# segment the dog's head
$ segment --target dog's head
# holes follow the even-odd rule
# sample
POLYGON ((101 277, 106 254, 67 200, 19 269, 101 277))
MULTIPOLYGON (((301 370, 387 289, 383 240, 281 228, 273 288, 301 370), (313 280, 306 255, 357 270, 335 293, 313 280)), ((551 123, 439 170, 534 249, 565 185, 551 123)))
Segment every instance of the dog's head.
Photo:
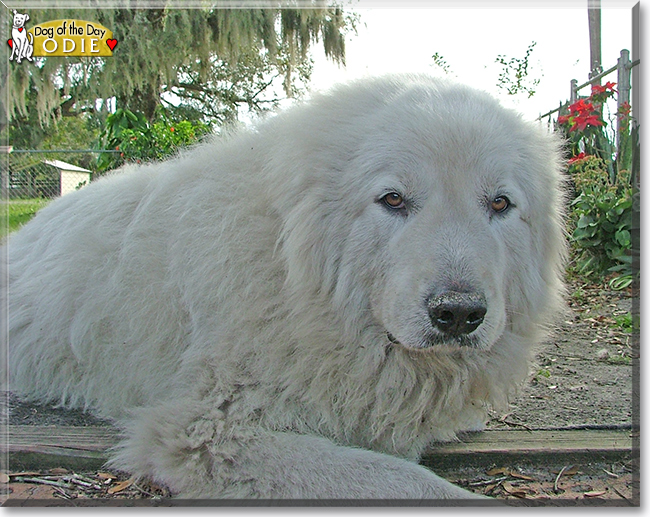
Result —
POLYGON ((394 343, 412 349, 469 348, 489 351, 507 330, 531 338, 557 306, 564 245, 557 141, 532 124, 526 122, 484 93, 423 78, 401 81, 380 81, 358 89, 340 90, 320 103, 320 112, 302 123, 302 132, 311 136, 291 139, 310 161, 298 164, 304 183, 294 193, 285 228, 285 245, 289 262, 289 280, 328 295, 349 328, 376 328, 394 343))
POLYGON ((25 26, 25 24, 30 18, 28 14, 21 14, 14 10, 13 13, 14 14, 13 19, 13 27, 16 28, 21 28, 25 26))

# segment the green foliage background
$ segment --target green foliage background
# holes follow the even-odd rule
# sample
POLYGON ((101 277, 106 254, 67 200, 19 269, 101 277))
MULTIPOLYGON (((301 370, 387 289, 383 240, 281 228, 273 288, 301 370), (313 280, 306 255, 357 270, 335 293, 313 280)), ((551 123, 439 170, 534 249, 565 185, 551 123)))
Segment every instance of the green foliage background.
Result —
POLYGON ((630 173, 626 170, 620 171, 614 182, 610 181, 608 170, 603 160, 594 156, 590 156, 570 166, 570 174, 576 186, 577 195, 571 204, 571 240, 575 249, 577 271, 584 276, 600 276, 610 273, 616 273, 622 279, 612 285, 619 288, 627 287, 632 282, 632 258, 630 251, 632 244, 631 236, 633 203, 633 189, 630 183, 630 173))
MULTIPOLYGON (((0 130, 9 120, 10 126, 3 134, 16 147, 20 140, 26 144, 23 148, 38 148, 50 125, 68 116, 99 115, 99 124, 103 123, 108 112, 109 99, 116 98, 118 107, 144 114, 152 122, 164 93, 174 93, 190 118, 202 117, 222 122, 237 116, 237 106, 247 103, 252 110, 262 109, 264 100, 262 94, 277 78, 285 96, 295 95, 300 89, 300 82, 309 79, 311 61, 307 52, 313 44, 320 43, 329 57, 337 63, 344 63, 346 34, 355 27, 355 18, 321 0, 314 0, 310 9, 280 9, 272 2, 267 9, 175 8, 179 2, 163 1, 152 10, 147 0, 131 0, 128 9, 111 8, 98 0, 84 2, 84 9, 66 7, 70 3, 61 0, 62 8, 29 9, 31 24, 52 20, 84 17, 110 28, 119 44, 111 58, 57 57, 37 58, 26 67, 9 61, 7 67, 0 67, 0 130)), ((2 10, 3 22, 10 26, 10 11, 2 10)))

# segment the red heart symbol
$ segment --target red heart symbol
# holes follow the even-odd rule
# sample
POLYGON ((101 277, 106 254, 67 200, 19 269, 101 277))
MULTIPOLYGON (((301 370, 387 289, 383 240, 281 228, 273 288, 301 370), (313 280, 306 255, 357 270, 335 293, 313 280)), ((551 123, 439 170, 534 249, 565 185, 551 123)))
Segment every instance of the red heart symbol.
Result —
POLYGON ((8 44, 10 48, 13 48, 13 41, 12 39, 8 39, 7 41, 7 45, 8 44))
POLYGON ((23 31, 23 27, 21 27, 17 29, 19 30, 17 31, 22 32, 23 31))
POLYGON ((108 39, 107 41, 106 39, 106 44, 107 44, 111 51, 113 51, 118 42, 116 39, 108 39))

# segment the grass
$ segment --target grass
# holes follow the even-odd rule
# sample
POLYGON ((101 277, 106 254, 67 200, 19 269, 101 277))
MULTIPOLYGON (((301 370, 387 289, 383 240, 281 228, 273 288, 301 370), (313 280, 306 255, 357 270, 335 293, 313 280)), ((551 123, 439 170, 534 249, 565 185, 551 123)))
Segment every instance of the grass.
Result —
POLYGON ((12 200, 0 202, 0 238, 3 238, 10 233, 18 229, 32 218, 38 210, 44 207, 50 200, 46 199, 36 199, 12 200))
POLYGON ((621 330, 628 333, 632 333, 634 329, 634 325, 633 318, 631 313, 627 313, 623 314, 614 316, 615 325, 621 330))
POLYGON ((613 356, 609 356, 606 360, 607 363, 613 365, 619 365, 628 366, 632 364, 632 358, 628 356, 624 355, 611 355, 613 356))

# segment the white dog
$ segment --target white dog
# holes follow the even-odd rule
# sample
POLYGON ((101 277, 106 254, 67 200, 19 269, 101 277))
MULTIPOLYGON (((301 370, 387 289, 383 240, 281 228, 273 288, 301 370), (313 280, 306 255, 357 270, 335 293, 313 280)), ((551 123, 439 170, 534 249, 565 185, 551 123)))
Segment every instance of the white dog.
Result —
POLYGON ((20 63, 22 59, 26 59, 29 61, 33 61, 33 36, 27 32, 25 24, 30 18, 28 14, 21 14, 14 10, 12 33, 12 52, 10 56, 10 60, 13 60, 14 56, 16 57, 16 62, 20 63))
POLYGON ((557 142, 542 129, 503 108, 486 94, 421 76, 400 76, 352 83, 278 115, 237 136, 196 148, 166 163, 127 168, 52 203, 9 240, 9 357, 11 386, 25 397, 90 408, 121 423, 126 435, 111 464, 165 484, 178 496, 198 498, 466 498, 466 493, 416 463, 421 453, 433 442, 453 439, 457 431, 482 428, 487 404, 500 404, 525 376, 530 353, 560 304, 564 246, 557 142))

